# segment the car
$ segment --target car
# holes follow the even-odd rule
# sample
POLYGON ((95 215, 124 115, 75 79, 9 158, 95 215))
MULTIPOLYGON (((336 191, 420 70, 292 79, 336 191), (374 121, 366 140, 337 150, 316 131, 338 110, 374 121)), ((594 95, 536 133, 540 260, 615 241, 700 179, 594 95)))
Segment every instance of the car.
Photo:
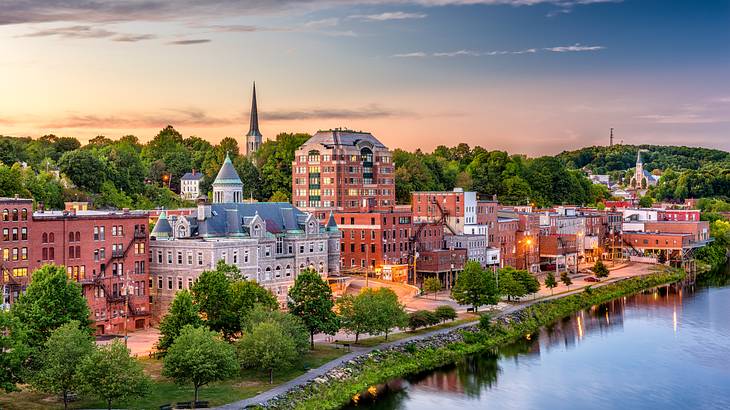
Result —
POLYGON ((599 279, 596 278, 591 276, 592 277, 586 277, 584 280, 584 281, 589 282, 599 282, 599 279))

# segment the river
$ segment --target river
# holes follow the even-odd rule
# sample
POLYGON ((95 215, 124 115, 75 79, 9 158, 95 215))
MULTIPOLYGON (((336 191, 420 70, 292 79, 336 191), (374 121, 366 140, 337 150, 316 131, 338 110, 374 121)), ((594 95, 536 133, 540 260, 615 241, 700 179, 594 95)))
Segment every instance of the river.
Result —
POLYGON ((375 396, 365 394, 357 404, 351 404, 347 409, 384 409, 434 410, 483 408, 498 409, 730 409, 730 286, 725 272, 711 276, 708 285, 663 287, 587 309, 544 328, 529 338, 495 351, 475 356, 453 365, 405 379, 394 380, 379 388, 375 396))

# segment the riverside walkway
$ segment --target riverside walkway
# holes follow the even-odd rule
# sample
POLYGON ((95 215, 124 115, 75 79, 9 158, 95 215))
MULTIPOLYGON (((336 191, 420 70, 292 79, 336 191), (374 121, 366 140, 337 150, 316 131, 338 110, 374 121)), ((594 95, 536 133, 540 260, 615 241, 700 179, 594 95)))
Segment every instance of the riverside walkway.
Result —
MULTIPOLYGON (((451 327, 440 329, 390 342, 383 343, 379 345, 365 348, 354 347, 353 351, 305 373, 300 376, 264 392, 252 397, 217 407, 222 410, 239 410, 251 406, 259 405, 291 390, 304 385, 344 363, 378 349, 384 349, 418 340, 425 339, 437 335, 448 333, 461 328, 472 326, 479 322, 476 320, 451 327)), ((551 295, 524 301, 518 304, 508 306, 493 316, 498 317, 510 314, 540 302, 564 297, 581 292, 585 289, 585 285, 569 290, 551 295)), ((599 287, 627 279, 629 277, 618 277, 608 279, 598 283, 590 283, 594 287, 599 287)))

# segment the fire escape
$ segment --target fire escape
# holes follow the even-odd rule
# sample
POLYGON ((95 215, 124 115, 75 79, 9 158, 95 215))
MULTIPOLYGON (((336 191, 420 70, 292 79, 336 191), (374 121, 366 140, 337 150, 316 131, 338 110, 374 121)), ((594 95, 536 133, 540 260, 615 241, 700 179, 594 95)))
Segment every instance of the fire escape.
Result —
POLYGON ((136 308, 132 303, 131 295, 124 295, 122 289, 128 293, 127 284, 124 282, 122 288, 118 290, 116 294, 109 290, 115 277, 123 277, 124 273, 119 271, 117 275, 106 275, 106 268, 115 261, 120 261, 125 259, 136 240, 146 238, 146 233, 143 231, 135 230, 132 238, 127 245, 121 249, 112 250, 110 257, 103 263, 101 263, 101 272, 96 277, 80 280, 81 284, 102 289, 105 298, 108 305, 120 303, 126 300, 128 315, 134 317, 149 316, 151 312, 136 308))

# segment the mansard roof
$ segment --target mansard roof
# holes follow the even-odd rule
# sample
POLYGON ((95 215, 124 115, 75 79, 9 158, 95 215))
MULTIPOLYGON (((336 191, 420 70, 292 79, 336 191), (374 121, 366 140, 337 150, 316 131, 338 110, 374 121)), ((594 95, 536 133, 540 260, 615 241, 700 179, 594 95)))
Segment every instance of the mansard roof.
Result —
POLYGON ((335 129, 333 130, 319 131, 306 142, 305 145, 320 144, 327 147, 340 146, 356 146, 362 142, 368 142, 374 146, 374 147, 387 149, 388 148, 369 132, 354 131, 342 129, 335 129))
POLYGON ((305 225, 308 214, 302 211, 288 203, 274 202, 263 202, 261 203, 220 203, 211 205, 211 217, 201 221, 197 221, 197 213, 188 218, 195 221, 198 236, 207 236, 220 237, 249 235, 248 226, 257 216, 263 220, 266 231, 272 234, 291 232, 305 232, 305 225))

